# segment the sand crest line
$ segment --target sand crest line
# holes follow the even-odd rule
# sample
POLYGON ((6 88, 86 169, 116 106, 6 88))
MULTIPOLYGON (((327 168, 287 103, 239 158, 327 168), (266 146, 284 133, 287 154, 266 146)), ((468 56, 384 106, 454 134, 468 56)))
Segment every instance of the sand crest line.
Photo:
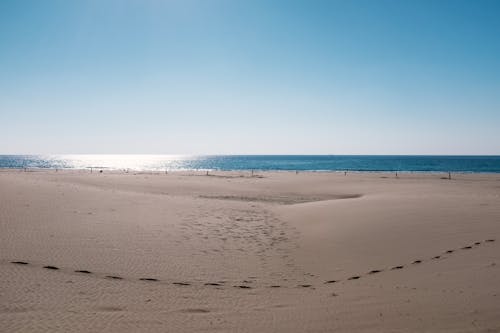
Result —
MULTIPOLYGON (((193 282, 167 280, 150 277, 132 278, 109 274, 97 273, 83 269, 74 269, 62 268, 52 265, 40 265, 32 264, 27 261, 13 260, 8 263, 28 267, 39 267, 53 271, 61 271, 72 274, 83 274, 89 276, 111 280, 120 280, 142 282, 152 282, 172 285, 182 287, 196 286, 207 287, 211 287, 215 289, 221 289, 225 287, 229 287, 241 289, 253 289, 257 287, 247 285, 253 282, 248 280, 241 280, 230 283, 228 281, 192 283, 193 282)), ((414 260, 410 265, 420 264, 446 258, 453 253, 457 253, 461 250, 469 250, 488 243, 492 243, 496 241, 495 239, 487 239, 483 241, 477 241, 470 245, 464 246, 458 249, 450 249, 443 252, 439 255, 433 256, 426 260, 420 259, 414 260)), ((354 275, 344 279, 331 279, 327 280, 322 284, 337 284, 340 282, 348 282, 361 279, 373 275, 391 271, 395 271, 405 269, 408 265, 398 265, 387 268, 373 269, 364 274, 354 275)), ((313 284, 307 283, 302 283, 295 286, 288 286, 289 289, 295 287, 301 288, 314 289, 313 284)), ((287 286, 274 283, 264 288, 287 288, 287 286)))
POLYGON ((226 200, 230 201, 253 202, 267 203, 271 204, 292 205, 335 200, 355 199, 363 197, 365 195, 358 193, 348 193, 344 194, 334 194, 319 196, 301 196, 297 195, 291 196, 255 196, 233 195, 199 195, 198 198, 214 200, 226 200))

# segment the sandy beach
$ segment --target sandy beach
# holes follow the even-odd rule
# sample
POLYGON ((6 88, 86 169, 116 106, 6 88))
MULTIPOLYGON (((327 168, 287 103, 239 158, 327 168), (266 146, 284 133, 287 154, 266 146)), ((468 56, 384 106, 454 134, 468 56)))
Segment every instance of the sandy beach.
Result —
POLYGON ((262 172, 219 172, 136 173, 72 171, 1 170, 0 175, 0 332, 390 332, 500 332, 500 174, 456 174, 449 180, 445 174, 380 173, 262 172))

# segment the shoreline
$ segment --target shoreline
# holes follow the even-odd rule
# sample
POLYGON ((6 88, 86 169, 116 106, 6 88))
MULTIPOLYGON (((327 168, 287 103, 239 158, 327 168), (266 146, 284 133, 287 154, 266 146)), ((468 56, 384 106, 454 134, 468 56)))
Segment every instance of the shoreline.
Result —
MULTIPOLYGON (((428 174, 433 175, 444 174, 448 175, 449 172, 456 175, 472 175, 476 174, 481 175, 500 175, 500 172, 465 171, 436 171, 432 170, 428 171, 414 170, 305 170, 261 169, 174 169, 163 170, 147 169, 140 170, 130 169, 113 169, 105 167, 91 167, 97 172, 103 169, 103 172, 114 174, 138 174, 142 173, 157 174, 165 174, 166 170, 168 174, 195 173, 204 173, 208 172, 227 173, 251 173, 252 171, 255 173, 299 173, 342 174, 346 173, 349 174, 409 174, 428 174)), ((20 168, 0 167, 0 172, 16 171, 17 172, 48 172, 52 171, 56 172, 86 172, 90 173, 90 167, 86 168, 38 168, 34 167, 20 168)))

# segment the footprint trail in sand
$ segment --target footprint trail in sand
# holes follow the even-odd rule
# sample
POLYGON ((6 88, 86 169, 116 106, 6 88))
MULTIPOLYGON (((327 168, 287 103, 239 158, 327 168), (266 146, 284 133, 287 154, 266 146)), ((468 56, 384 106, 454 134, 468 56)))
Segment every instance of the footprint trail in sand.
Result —
MULTIPOLYGON (((98 278, 118 280, 137 281, 169 283, 173 285, 185 287, 196 285, 195 283, 189 282, 170 281, 167 279, 162 279, 151 277, 131 278, 133 277, 124 277, 116 275, 94 273, 91 271, 82 269, 74 270, 66 268, 62 268, 52 265, 36 265, 26 261, 14 260, 9 262, 16 265, 32 267, 34 268, 39 267, 45 269, 70 273, 84 274, 98 278)), ((341 279, 330 279, 325 281, 324 284, 332 284, 347 281, 360 280, 364 275, 365 277, 376 274, 383 273, 387 270, 380 268, 382 269, 374 269, 363 275, 353 275, 343 280, 341 279)), ((243 279, 240 280, 240 284, 236 281, 230 284, 233 288, 246 289, 251 289, 256 288, 249 285, 254 281, 243 279)), ((495 239, 486 239, 488 240, 474 242, 473 245, 469 245, 459 248, 463 250, 469 250, 479 246, 495 242, 495 239)), ((213 287, 228 287, 222 281, 220 282, 205 282, 198 286, 213 287)), ((295 286, 289 285, 288 286, 281 284, 272 284, 261 287, 279 288, 288 287, 290 288, 295 286)), ((404 264, 390 267, 389 271, 401 270, 405 268, 404 264)), ((313 283, 304 283, 296 286, 302 288, 309 288, 313 287, 313 283)), ((442 255, 437 255, 430 258, 429 261, 439 259, 445 259, 446 257, 442 255)), ((443 252, 448 255, 456 252, 459 250, 451 249, 443 252)), ((420 264, 426 261, 419 259, 412 262, 412 264, 420 264)))

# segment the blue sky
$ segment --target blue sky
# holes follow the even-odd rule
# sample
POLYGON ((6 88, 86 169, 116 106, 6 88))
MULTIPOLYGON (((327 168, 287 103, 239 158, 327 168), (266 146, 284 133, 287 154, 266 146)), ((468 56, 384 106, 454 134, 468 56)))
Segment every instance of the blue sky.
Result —
POLYGON ((385 0, 313 1, 218 1, 202 0, 43 1, 1 0, 0 8, 0 153, 140 153, 171 154, 500 154, 500 1, 385 0))

